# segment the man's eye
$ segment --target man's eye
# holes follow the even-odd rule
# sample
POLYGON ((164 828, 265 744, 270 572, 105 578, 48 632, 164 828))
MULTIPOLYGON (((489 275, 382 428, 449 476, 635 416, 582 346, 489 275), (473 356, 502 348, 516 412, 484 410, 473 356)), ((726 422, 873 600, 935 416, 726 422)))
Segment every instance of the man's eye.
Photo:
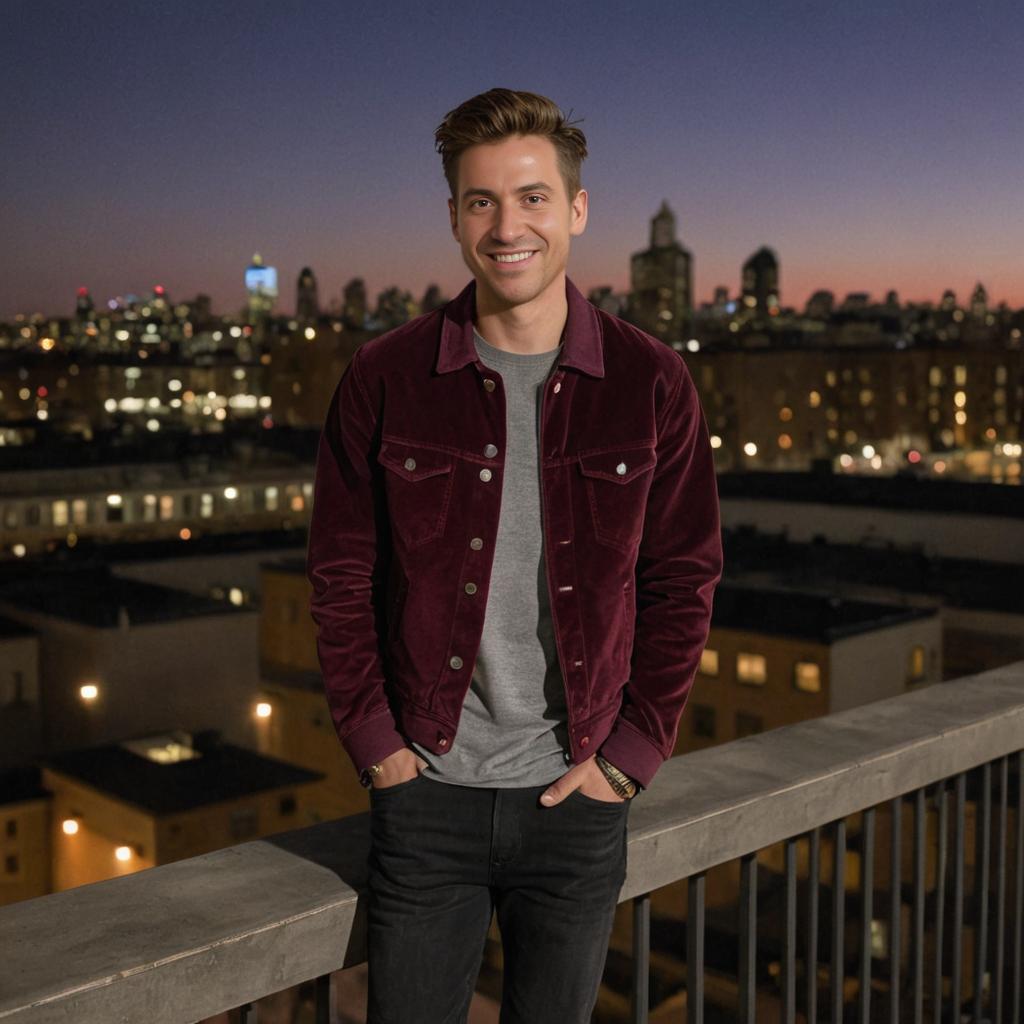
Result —
POLYGON ((485 199, 478 199, 470 202, 470 206, 471 208, 475 207, 478 203, 485 203, 488 201, 485 199))
MULTIPOLYGON (((527 197, 527 201, 535 199, 543 201, 545 197, 538 195, 532 195, 527 197)), ((535 203, 531 205, 540 205, 535 203)))

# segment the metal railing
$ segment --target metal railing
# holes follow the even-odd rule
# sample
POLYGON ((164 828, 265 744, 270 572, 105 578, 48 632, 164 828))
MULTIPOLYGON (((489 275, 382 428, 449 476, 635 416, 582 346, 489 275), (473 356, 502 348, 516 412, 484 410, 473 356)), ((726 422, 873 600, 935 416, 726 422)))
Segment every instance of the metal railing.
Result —
MULTIPOLYGON (((688 1022, 703 1022, 712 978, 719 999, 723 957, 736 999, 724 1012, 743 1022, 939 1021, 1020 1022, 1024 886, 1024 661, 670 760, 631 808, 627 877, 619 899, 633 901, 632 1022, 645 1024, 650 1012, 652 892, 686 880, 686 943, 679 953, 688 1022), (705 898, 708 873, 734 861, 740 866, 736 905, 709 907, 705 898), (781 845, 781 870, 772 870, 772 851, 781 845), (781 905, 758 906, 766 892, 781 905), (732 919, 732 931, 722 940, 723 919, 732 919), (912 867, 904 882, 904 851, 912 867)), ((358 903, 368 847, 367 815, 355 815, 0 909, 0 1022, 109 1021, 186 1024, 315 978, 317 1022, 328 1022, 332 972, 365 960, 363 915, 358 903)))

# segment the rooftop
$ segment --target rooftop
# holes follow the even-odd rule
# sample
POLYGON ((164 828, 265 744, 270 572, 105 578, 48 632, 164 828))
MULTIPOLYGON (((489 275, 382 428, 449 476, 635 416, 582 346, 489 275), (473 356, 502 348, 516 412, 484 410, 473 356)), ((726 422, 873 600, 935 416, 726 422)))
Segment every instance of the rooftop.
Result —
POLYGON ((0 604, 75 622, 98 629, 110 629, 125 625, 147 625, 215 615, 238 614, 245 611, 227 602, 164 586, 116 576, 105 567, 91 566, 77 571, 49 572, 14 580, 0 587, 0 604))
POLYGON ((806 639, 823 644, 829 644, 848 637, 936 615, 936 609, 902 606, 897 604, 844 598, 825 592, 738 583, 723 580, 715 590, 711 628, 725 628, 806 639))
POLYGON ((132 751, 122 744, 111 744, 49 756, 41 761, 42 766, 72 777, 110 796, 155 814, 172 814, 273 789, 317 781, 325 777, 323 773, 305 769, 217 739, 199 734, 190 738, 200 756, 164 763, 132 751))

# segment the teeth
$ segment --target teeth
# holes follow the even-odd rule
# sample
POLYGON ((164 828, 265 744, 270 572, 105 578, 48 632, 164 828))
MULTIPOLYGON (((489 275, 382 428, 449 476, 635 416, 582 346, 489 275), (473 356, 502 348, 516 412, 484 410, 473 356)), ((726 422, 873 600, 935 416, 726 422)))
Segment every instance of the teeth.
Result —
POLYGON ((509 263, 522 261, 532 255, 532 252, 523 252, 525 253, 509 254, 498 254, 494 255, 494 259, 499 262, 509 263))

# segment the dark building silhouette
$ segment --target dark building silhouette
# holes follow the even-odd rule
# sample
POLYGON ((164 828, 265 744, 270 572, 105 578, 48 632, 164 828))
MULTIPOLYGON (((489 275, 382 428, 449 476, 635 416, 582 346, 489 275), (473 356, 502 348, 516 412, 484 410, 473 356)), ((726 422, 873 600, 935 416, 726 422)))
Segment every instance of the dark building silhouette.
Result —
POLYGON ((744 264, 742 270, 742 301, 748 309, 762 315, 773 315, 778 312, 780 302, 779 285, 779 269, 778 260, 773 250, 767 247, 760 247, 744 264))
POLYGON ((345 326, 351 329, 362 329, 366 324, 368 309, 367 293, 364 280, 360 278, 353 278, 347 283, 343 290, 342 319, 345 326))
POLYGON ((651 221, 649 248, 631 255, 631 287, 629 319, 642 329, 668 343, 681 340, 690 323, 693 306, 692 254, 679 243, 676 234, 676 219, 666 200, 651 221))
POLYGON ((296 311, 296 319, 303 323, 312 323, 319 317, 318 285, 315 276, 309 267, 304 267, 300 273, 297 284, 296 311))

